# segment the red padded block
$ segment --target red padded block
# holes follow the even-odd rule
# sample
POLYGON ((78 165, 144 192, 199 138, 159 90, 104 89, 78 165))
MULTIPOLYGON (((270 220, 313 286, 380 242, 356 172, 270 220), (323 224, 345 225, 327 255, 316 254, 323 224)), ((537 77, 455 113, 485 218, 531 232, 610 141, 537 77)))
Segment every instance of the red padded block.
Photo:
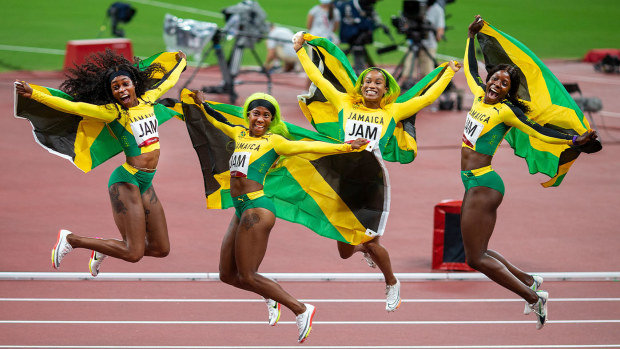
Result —
POLYGON ((432 270, 438 270, 473 271, 473 269, 466 264, 462 239, 460 233, 460 226, 461 200, 444 200, 435 206, 434 213, 434 229, 433 240, 432 263, 432 270))
POLYGON ((91 54, 97 52, 103 52, 107 48, 115 51, 131 61, 133 61, 133 54, 131 41, 129 39, 119 38, 113 39, 103 39, 81 40, 72 40, 67 42, 65 59, 63 69, 65 70, 73 66, 74 63, 80 65, 85 62, 85 58, 91 54))
POLYGON ((620 49, 594 49, 589 51, 588 51, 584 57, 583 61, 586 62, 597 63, 599 62, 607 55, 615 56, 620 57, 620 49))

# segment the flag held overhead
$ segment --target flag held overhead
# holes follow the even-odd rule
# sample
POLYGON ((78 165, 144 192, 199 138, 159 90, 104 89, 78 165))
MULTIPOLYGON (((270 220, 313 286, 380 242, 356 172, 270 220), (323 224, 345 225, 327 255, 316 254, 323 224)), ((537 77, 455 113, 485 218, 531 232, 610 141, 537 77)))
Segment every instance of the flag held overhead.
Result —
MULTIPOLYGON (((112 133, 107 124, 102 121, 86 118, 54 109, 32 99, 23 97, 15 93, 15 117, 27 119, 31 123, 35 140, 43 147, 51 153, 67 159, 84 172, 88 172, 99 165, 121 152, 122 148, 112 133)), ((153 63, 159 63, 169 73, 177 65, 176 52, 164 52, 148 58, 140 63, 139 67, 142 69, 153 63)), ((154 109, 159 125, 173 117, 182 118, 181 114, 160 104, 155 104, 154 109)), ((60 90, 31 84, 32 88, 45 94, 63 98, 72 101, 72 97, 60 90)), ((160 73, 153 77, 156 86, 167 78, 167 73, 160 73)))
MULTIPOLYGON (((583 113, 563 85, 533 52, 514 38, 500 31, 486 22, 477 36, 487 66, 505 63, 517 66, 523 74, 518 94, 530 109, 526 116, 542 126, 555 129, 568 134, 580 135, 589 130, 590 126, 583 113)), ((599 141, 593 141, 582 147, 546 143, 528 135, 514 127, 506 134, 505 138, 514 150, 515 154, 525 159, 531 174, 539 172, 552 178, 541 184, 545 187, 558 186, 562 181, 570 168, 581 152, 589 153, 599 151, 602 147, 599 141)))

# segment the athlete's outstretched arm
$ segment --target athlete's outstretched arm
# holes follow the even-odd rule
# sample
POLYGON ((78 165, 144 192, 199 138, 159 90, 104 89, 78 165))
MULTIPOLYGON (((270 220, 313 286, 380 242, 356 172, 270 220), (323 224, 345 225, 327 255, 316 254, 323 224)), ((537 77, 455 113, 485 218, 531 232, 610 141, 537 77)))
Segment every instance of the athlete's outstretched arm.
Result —
POLYGON ((74 102, 60 97, 54 96, 44 93, 42 88, 35 85, 34 88, 24 81, 16 81, 15 84, 16 91, 21 97, 29 98, 46 105, 54 109, 70 114, 97 119, 106 122, 110 122, 114 120, 118 117, 118 109, 114 104, 102 105, 98 105, 82 102, 74 102))
POLYGON ((360 138, 357 139, 351 143, 330 143, 318 141, 290 141, 280 136, 274 138, 275 141, 274 148, 277 154, 288 156, 305 153, 316 154, 334 154, 360 151, 366 148, 367 140, 360 138))
POLYGON ((407 118, 433 103, 444 91, 457 71, 460 69, 461 65, 457 62, 451 61, 438 81, 433 84, 424 94, 410 99, 404 102, 394 104, 394 118, 397 122, 407 118))
POLYGON ((591 140, 597 139, 598 136, 596 132, 591 130, 586 132, 581 135, 571 135, 557 131, 557 130, 545 127, 537 123, 530 119, 518 108, 509 103, 505 103, 513 112, 504 114, 504 122, 509 125, 517 128, 530 136, 531 136, 547 143, 556 144, 581 145, 586 143, 591 140))
POLYGON ((192 97, 197 105, 203 112, 206 118, 210 123, 223 132, 229 137, 234 138, 239 130, 242 126, 232 124, 228 122, 224 116, 214 109, 207 103, 205 101, 204 92, 195 90, 197 91, 192 91, 192 97))
POLYGON ((313 62, 312 62, 303 46, 305 40, 302 35, 299 33, 294 36, 294 47, 301 64, 308 77, 321 91, 328 100, 338 109, 342 109, 341 101, 347 94, 339 91, 327 80, 313 62))
POLYGON ((464 62, 464 70, 468 85, 475 96, 480 96, 485 94, 485 85, 478 73, 478 64, 475 52, 475 37, 482 28, 484 24, 484 22, 478 14, 470 25, 468 31, 468 37, 465 51, 464 62))

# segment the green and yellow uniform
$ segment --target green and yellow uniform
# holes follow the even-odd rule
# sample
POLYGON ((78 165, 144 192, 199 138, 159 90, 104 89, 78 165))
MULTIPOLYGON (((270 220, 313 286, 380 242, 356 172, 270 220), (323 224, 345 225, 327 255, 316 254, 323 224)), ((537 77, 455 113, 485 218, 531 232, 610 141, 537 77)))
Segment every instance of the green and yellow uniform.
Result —
MULTIPOLYGON (((488 104, 484 103, 486 85, 478 74, 478 68, 475 53, 475 47, 473 39, 468 39, 464 65, 465 73, 469 87, 474 95, 474 102, 467 116, 462 139, 462 147, 468 148, 480 153, 493 156, 507 133, 514 126, 528 135, 548 143, 572 145, 573 136, 548 128, 543 127, 526 116, 521 109, 515 106, 507 100, 494 104, 488 104)), ((491 187, 503 193, 503 183, 490 166, 470 171, 462 171, 462 176, 466 189, 479 185, 491 187), (481 179, 477 185, 471 183, 471 178, 483 176, 495 178, 486 182, 481 179)))
POLYGON ((155 102, 172 87, 176 84, 187 62, 183 59, 177 64, 168 77, 153 89, 149 90, 138 98, 139 104, 134 107, 127 109, 122 108, 117 102, 104 105, 97 105, 81 102, 75 102, 38 91, 37 85, 33 88, 32 99, 57 110, 87 118, 95 119, 106 123, 120 144, 126 156, 131 157, 147 153, 160 148, 159 142, 158 123, 155 113, 154 106, 155 102))
POLYGON ((338 135, 338 140, 346 142, 361 137, 377 143, 382 154, 388 141, 393 137, 396 126, 401 121, 413 115, 429 105, 441 95, 454 75, 454 71, 449 69, 422 95, 414 97, 401 103, 391 103, 382 108, 376 109, 370 109, 361 104, 354 104, 351 95, 340 91, 329 82, 312 62, 304 49, 300 49, 297 53, 300 61, 309 78, 322 92, 327 99, 338 111, 338 119, 341 126, 338 135))
MULTIPOLYGON (((211 107, 202 105, 203 110, 208 121, 234 141, 235 145, 234 151, 229 160, 230 177, 246 178, 254 181, 264 186, 267 173, 281 155, 288 156, 303 154, 323 154, 327 155, 361 151, 365 146, 354 150, 350 144, 334 144, 317 141, 291 141, 280 135, 269 132, 257 137, 251 135, 248 129, 244 126, 224 122, 225 118, 211 107)), ((239 208, 244 201, 265 198, 262 191, 249 193, 233 198, 233 202, 239 216, 243 210, 239 208)), ((260 205, 259 207, 265 207, 275 213, 275 208, 260 205)))
MULTIPOLYGON (((44 92, 45 88, 33 85, 32 99, 59 111, 85 118, 90 118, 105 123, 119 143, 123 151, 127 157, 134 157, 160 149, 158 128, 159 124, 156 114, 155 105, 157 100, 176 84, 187 63, 184 58, 172 69, 168 76, 152 89, 139 96, 137 106, 125 109, 117 103, 112 103, 104 105, 98 105, 82 102, 76 102, 49 94, 44 92)), ((120 182, 129 183, 137 185, 142 195, 152 184, 155 168, 148 172, 132 167, 127 162, 113 170, 108 183, 108 187, 120 182)))

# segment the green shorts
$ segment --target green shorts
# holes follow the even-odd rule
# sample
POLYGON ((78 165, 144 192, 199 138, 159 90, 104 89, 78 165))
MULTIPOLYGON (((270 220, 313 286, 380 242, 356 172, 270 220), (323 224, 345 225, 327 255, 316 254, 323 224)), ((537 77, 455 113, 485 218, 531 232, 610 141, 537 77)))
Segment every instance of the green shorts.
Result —
POLYGON ((141 195, 148 189, 152 186, 152 181, 156 171, 150 172, 141 171, 137 169, 126 163, 125 163, 113 171, 110 177, 108 184, 109 189, 113 184, 121 182, 125 183, 129 183, 138 186, 141 195))
POLYGON ((276 211, 275 206, 271 200, 265 196, 263 191, 262 190, 253 192, 234 197, 232 198, 236 213, 237 217, 240 218, 245 210, 258 207, 267 209, 275 215, 276 211))
POLYGON ((465 187, 465 192, 471 188, 479 186, 489 187, 498 191, 504 196, 505 189, 504 184, 501 178, 489 165, 485 167, 468 171, 461 171, 461 175, 462 181, 465 187))

